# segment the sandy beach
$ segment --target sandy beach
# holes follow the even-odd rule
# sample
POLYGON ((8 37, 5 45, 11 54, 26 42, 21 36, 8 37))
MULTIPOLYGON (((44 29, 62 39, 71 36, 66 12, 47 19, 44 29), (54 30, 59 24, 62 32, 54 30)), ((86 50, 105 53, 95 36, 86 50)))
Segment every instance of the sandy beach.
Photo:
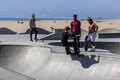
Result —
MULTIPOLYGON (((50 27, 52 27, 56 29, 64 29, 65 26, 70 26, 70 24, 71 20, 65 21, 67 20, 55 20, 57 21, 51 20, 42 20, 44 21, 40 20, 42 21, 36 21, 36 26, 39 28, 46 29, 44 30, 51 31, 50 27)), ((21 24, 23 23, 19 23, 16 21, 2 21, 1 19, 0 24, 0 28, 7 28, 17 33, 22 33, 27 32, 25 31, 29 29, 29 21, 21 21, 25 23, 21 24)), ((104 29, 112 28, 115 29, 119 29, 120 31, 120 20, 98 20, 100 21, 95 21, 95 22, 99 27, 99 31, 103 30, 104 29)), ((88 30, 88 25, 89 25, 87 21, 81 21, 81 28, 85 30, 88 30)))

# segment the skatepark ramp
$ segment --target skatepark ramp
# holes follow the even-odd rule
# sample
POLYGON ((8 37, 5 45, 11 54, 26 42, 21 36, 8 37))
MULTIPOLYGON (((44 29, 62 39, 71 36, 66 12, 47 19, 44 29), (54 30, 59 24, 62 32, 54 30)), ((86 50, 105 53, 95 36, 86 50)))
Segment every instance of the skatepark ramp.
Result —
MULTIPOLYGON (((49 34, 50 32, 46 30, 41 28, 37 28, 38 34, 49 34)), ((30 29, 28 29, 25 31, 26 32, 22 34, 30 34, 30 29)))
POLYGON ((8 45, 8 46, 1 45, 0 48, 0 66, 8 69, 31 77, 37 80, 120 80, 120 61, 120 57, 119 55, 115 56, 110 57, 108 56, 98 56, 94 55, 88 56, 80 56, 82 57, 72 55, 68 55, 57 53, 51 53, 50 48, 48 48, 37 46, 21 46, 17 45, 13 46, 8 45))
POLYGON ((98 38, 120 38, 120 30, 116 29, 108 28, 109 29, 104 29, 98 32, 98 38))
POLYGON ((0 34, 17 34, 17 33, 7 28, 0 28, 0 34))

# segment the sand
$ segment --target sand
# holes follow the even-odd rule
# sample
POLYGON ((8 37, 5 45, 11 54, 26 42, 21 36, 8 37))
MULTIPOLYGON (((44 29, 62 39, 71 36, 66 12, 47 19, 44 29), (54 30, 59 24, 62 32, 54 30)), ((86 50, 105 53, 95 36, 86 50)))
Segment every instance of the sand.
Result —
MULTIPOLYGON (((41 21, 36 21, 36 26, 39 28, 46 29, 44 30, 51 31, 50 27, 52 27, 56 29, 64 29, 65 26, 70 26, 70 22, 72 21, 68 20, 70 21, 62 20, 55 20, 57 21, 51 20, 45 20, 41 21)), ((17 33, 22 33, 27 32, 25 31, 29 29, 29 21, 23 21, 24 23, 23 24, 21 23, 17 24, 19 23, 16 21, 0 21, 0 28, 7 28, 17 33)), ((120 20, 98 20, 100 21, 95 21, 95 22, 99 27, 99 31, 105 29, 111 28, 115 29, 119 29, 120 31, 120 20)), ((81 21, 81 28, 88 31, 88 25, 89 25, 87 21, 81 21)))

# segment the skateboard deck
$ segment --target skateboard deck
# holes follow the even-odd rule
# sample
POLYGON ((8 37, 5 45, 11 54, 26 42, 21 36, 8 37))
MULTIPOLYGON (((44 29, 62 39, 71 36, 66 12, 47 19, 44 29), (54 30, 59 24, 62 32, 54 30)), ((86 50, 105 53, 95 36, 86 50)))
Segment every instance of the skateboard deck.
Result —
POLYGON ((87 40, 88 36, 86 36, 85 39, 85 46, 84 47, 85 51, 88 51, 88 44, 87 40))

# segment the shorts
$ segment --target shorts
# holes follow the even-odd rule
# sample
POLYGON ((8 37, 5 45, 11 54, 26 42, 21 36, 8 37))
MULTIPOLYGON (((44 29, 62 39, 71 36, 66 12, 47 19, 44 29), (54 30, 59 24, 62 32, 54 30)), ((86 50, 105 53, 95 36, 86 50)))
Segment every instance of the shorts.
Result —
POLYGON ((96 34, 94 33, 92 33, 88 35, 87 41, 95 42, 96 34))

